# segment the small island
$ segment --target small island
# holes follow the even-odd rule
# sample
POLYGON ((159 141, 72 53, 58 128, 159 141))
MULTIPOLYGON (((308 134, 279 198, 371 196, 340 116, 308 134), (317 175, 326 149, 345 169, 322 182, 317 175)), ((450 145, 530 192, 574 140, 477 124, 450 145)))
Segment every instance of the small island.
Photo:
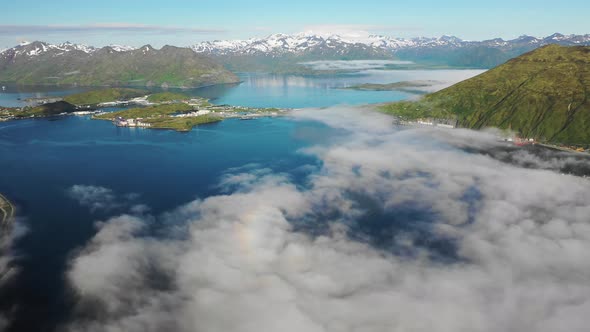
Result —
POLYGON ((152 93, 148 90, 124 88, 107 88, 79 93, 61 98, 36 99, 37 105, 32 107, 14 108, 6 108, 0 107, 0 121, 31 118, 66 115, 91 115, 92 119, 112 121, 115 126, 124 127, 137 127, 155 129, 169 129, 179 131, 190 131, 194 126, 221 121, 227 118, 251 119, 261 117, 269 117, 282 115, 286 111, 275 108, 254 108, 212 104, 206 99, 198 97, 191 97, 185 94, 177 92, 164 92, 152 93), (133 107, 116 111, 105 111, 104 109, 111 107, 133 107))
POLYGON ((399 91, 422 92, 419 88, 424 88, 429 87, 443 83, 443 82, 431 80, 418 80, 416 81, 404 81, 392 83, 384 84, 380 84, 368 83, 347 87, 343 88, 346 89, 366 91, 399 91))

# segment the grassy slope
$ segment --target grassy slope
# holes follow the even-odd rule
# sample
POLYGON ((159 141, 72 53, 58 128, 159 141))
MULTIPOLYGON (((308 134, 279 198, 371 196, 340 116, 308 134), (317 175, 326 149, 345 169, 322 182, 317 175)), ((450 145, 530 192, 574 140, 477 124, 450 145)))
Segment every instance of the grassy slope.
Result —
POLYGON ((181 93, 165 92, 160 92, 162 93, 157 93, 149 95, 147 99, 148 99, 149 102, 156 103, 167 102, 176 101, 180 101, 190 99, 190 97, 186 95, 181 93))
POLYGON ((487 72, 443 90, 426 96, 421 101, 390 104, 383 107, 385 112, 410 118, 425 117, 457 117, 460 126, 477 129, 488 127, 510 128, 519 132, 522 136, 531 137, 551 142, 569 144, 590 144, 590 103, 588 99, 590 86, 590 47, 565 47, 550 45, 523 55, 487 72))
POLYGON ((127 100, 147 95, 149 92, 145 90, 122 88, 109 88, 105 89, 95 90, 66 96, 64 100, 72 104, 79 105, 92 105, 107 102, 127 100))
POLYGON ((143 121, 151 124, 150 128, 163 129, 171 129, 179 131, 188 131, 197 125, 221 121, 222 119, 218 117, 210 115, 205 115, 194 117, 171 117, 170 115, 177 113, 186 113, 194 110, 192 106, 184 103, 169 104, 152 106, 141 108, 136 108, 114 112, 105 113, 94 117, 96 119, 111 120, 119 116, 125 118, 143 118, 143 121))
POLYGON ((13 112, 16 117, 28 117, 33 116, 40 117, 56 115, 63 113, 71 113, 77 111, 76 106, 70 103, 63 101, 57 101, 59 102, 49 103, 33 107, 24 107, 21 111, 17 111, 13 112))
POLYGON ((217 122, 222 121, 222 118, 214 116, 206 115, 194 117, 187 117, 183 118, 173 117, 155 118, 146 120, 146 122, 151 123, 151 128, 164 129, 171 129, 179 131, 190 131, 193 127, 198 125, 217 122))

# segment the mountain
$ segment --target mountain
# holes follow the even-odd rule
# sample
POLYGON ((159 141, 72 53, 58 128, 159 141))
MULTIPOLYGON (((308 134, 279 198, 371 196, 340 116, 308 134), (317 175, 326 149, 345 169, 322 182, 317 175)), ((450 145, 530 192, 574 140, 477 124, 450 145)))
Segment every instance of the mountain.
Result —
POLYGON ((191 46, 195 52, 216 55, 252 55, 279 56, 287 54, 315 54, 321 56, 356 57, 365 55, 372 56, 390 56, 385 47, 377 47, 369 43, 345 39, 337 35, 333 35, 325 37, 319 35, 307 34, 288 35, 284 34, 274 34, 260 39, 254 38, 246 40, 205 42, 191 46))
POLYGON ((430 43, 418 43, 413 46, 399 49, 395 51, 396 56, 403 60, 410 60, 421 63, 428 63, 436 65, 446 65, 452 67, 487 68, 492 68, 520 55, 546 45, 555 44, 565 46, 590 45, 590 34, 584 35, 564 35, 557 33, 544 38, 538 38, 524 35, 512 40, 504 40, 499 38, 481 41, 464 41, 459 39, 451 43, 441 43, 437 45, 430 43))
POLYGON ((429 117, 457 117, 459 126, 476 129, 495 127, 516 130, 522 137, 531 137, 543 141, 572 145, 590 145, 590 47, 582 46, 565 47, 553 44, 535 50, 508 61, 504 64, 475 77, 456 84, 448 88, 426 96, 418 102, 410 103, 397 103, 386 106, 384 110, 395 115, 429 117))
POLYGON ((274 34, 264 38, 254 38, 246 40, 203 42, 190 47, 197 53, 208 55, 223 63, 227 68, 233 71, 259 71, 279 73, 297 73, 304 74, 314 72, 299 63, 317 60, 332 60, 391 59, 395 58, 390 50, 384 47, 377 47, 360 41, 348 40, 336 35, 324 36, 309 34, 288 35, 282 34, 274 34))
POLYGON ((511 40, 495 39, 480 41, 466 41, 453 36, 444 36, 436 38, 422 37, 407 39, 375 35, 353 39, 332 35, 325 36, 305 33, 292 35, 274 34, 264 38, 254 38, 246 40, 202 42, 191 47, 195 52, 212 56, 228 66, 240 70, 277 70, 270 65, 280 65, 291 64, 290 68, 299 62, 314 60, 388 59, 395 58, 430 65, 454 67, 483 68, 492 68, 512 58, 542 46, 550 44, 557 44, 566 46, 581 45, 590 45, 590 35, 568 35, 556 34, 543 38, 524 36, 511 40))
POLYGON ((138 48, 115 45, 97 48, 69 43, 54 45, 38 41, 31 43, 24 43, 0 53, 0 82, 23 84, 70 84, 86 86, 101 86, 105 85, 126 86, 146 86, 195 87, 214 84, 238 82, 238 78, 220 64, 209 57, 195 53, 191 49, 165 46, 158 50, 148 45, 138 48))

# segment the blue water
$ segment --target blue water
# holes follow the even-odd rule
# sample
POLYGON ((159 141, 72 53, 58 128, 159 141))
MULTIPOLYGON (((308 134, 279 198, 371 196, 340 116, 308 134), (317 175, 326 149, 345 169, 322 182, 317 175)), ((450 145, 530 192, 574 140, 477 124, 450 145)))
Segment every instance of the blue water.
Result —
MULTIPOLYGON (((220 193, 219 181, 228 169, 254 164, 290 175, 296 183, 306 175, 307 165, 316 165, 318 160, 298 153, 299 149, 320 143, 331 135, 330 129, 319 123, 295 121, 284 118, 260 119, 253 121, 227 120, 220 123, 199 126, 189 133, 135 128, 116 128, 110 122, 93 120, 86 117, 67 116, 54 118, 21 120, 0 123, 0 191, 16 203, 20 219, 30 231, 16 242, 14 248, 19 256, 17 264, 22 270, 12 287, 0 289, 0 311, 11 311, 15 322, 12 330, 51 330, 61 321, 73 305, 67 291, 63 273, 69 253, 86 243, 95 233, 94 222, 125 212, 122 208, 106 212, 89 210, 70 197, 67 192, 73 185, 89 185, 110 188, 119 196, 135 194, 134 204, 145 204, 151 208, 150 213, 156 216, 193 200, 220 193)), ((340 87, 369 82, 384 83, 415 78, 409 73, 373 72, 329 77, 303 77, 256 74, 241 74, 244 83, 185 91, 190 94, 210 98, 214 103, 260 107, 323 107, 338 104, 367 104, 408 98, 409 93, 344 90, 340 87)), ((0 93, 0 106, 22 106, 26 98, 64 95, 85 90, 80 88, 26 88, 9 87, 0 93)), ((424 79, 419 75, 414 79, 424 79)))
POLYGON ((109 122, 71 116, 53 121, 49 119, 25 120, 0 123, 0 157, 2 168, 0 179, 0 190, 17 204, 19 214, 29 229, 28 233, 16 243, 15 249, 24 255, 16 261, 22 270, 13 287, 0 292, 0 309, 18 304, 15 330, 41 330, 54 326, 72 304, 64 295, 63 273, 67 256, 72 250, 83 245, 94 233, 94 222, 128 210, 91 211, 70 197, 66 190, 76 184, 100 186, 112 189, 119 195, 139 194, 134 203, 148 205, 155 216, 198 198, 220 193, 217 183, 227 169, 252 164, 259 164, 276 171, 289 174, 296 179, 305 175, 303 165, 313 165, 317 162, 296 152, 301 148, 321 139, 321 135, 307 135, 311 131, 323 131, 323 126, 316 123, 294 122, 287 119, 261 119, 254 121, 228 120, 220 123, 201 126, 188 133, 142 129, 116 128, 109 122), (26 317, 37 317, 32 322, 26 317))
POLYGON ((395 91, 360 91, 342 88, 366 82, 366 77, 357 75, 341 75, 329 77, 314 77, 279 75, 263 74, 240 74, 241 83, 237 86, 228 88, 217 86, 200 89, 199 93, 210 98, 215 104, 224 104, 257 107, 299 108, 314 107, 325 107, 342 104, 347 105, 356 105, 382 102, 405 99, 411 96, 410 93, 395 91))
POLYGON ((7 85, 3 91, 0 87, 0 106, 11 107, 20 107, 32 104, 26 100, 32 98, 41 98, 58 97, 81 92, 88 90, 88 88, 66 87, 33 86, 21 86, 7 85))
POLYGON ((326 107, 336 105, 357 105, 388 102, 413 97, 416 93, 396 91, 361 91, 344 88, 366 83, 373 83, 384 84, 403 81, 432 80, 440 83, 440 88, 476 75, 482 73, 482 70, 366 70, 358 72, 343 74, 320 76, 304 76, 251 73, 243 73, 238 75, 242 82, 240 85, 216 86, 195 90, 194 93, 211 99, 214 103, 255 107, 278 107, 287 108, 326 107))

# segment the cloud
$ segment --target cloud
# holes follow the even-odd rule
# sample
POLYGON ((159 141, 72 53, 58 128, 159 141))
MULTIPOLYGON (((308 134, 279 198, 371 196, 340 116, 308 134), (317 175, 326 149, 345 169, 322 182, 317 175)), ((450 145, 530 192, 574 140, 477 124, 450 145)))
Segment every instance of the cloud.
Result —
POLYGON ((0 25, 0 35, 18 35, 37 34, 46 35, 70 33, 103 33, 107 32, 124 33, 174 34, 181 33, 201 34, 218 33, 223 33, 227 30, 219 29, 198 28, 190 27, 181 27, 124 23, 95 23, 97 24, 72 25, 0 25))
MULTIPOLYGON (((27 232, 27 228, 22 223, 21 218, 13 218, 8 225, 0 225, 0 293, 3 293, 3 289, 8 289, 19 273, 19 269, 15 262, 18 257, 13 248, 13 243, 27 232)), ((0 310, 0 331, 4 331, 8 326, 11 320, 11 308, 2 307, 0 310)))
POLYGON ((394 129, 390 118, 365 109, 337 108, 294 112, 295 120, 315 120, 337 129, 330 143, 306 148, 300 152, 318 157, 322 166, 302 183, 292 183, 290 176, 263 171, 247 177, 248 168, 223 177, 233 192, 193 201, 166 215, 164 219, 176 221, 166 234, 152 235, 152 218, 123 215, 101 222, 96 237, 73 258, 67 276, 78 295, 78 315, 67 327, 73 331, 407 331, 585 331, 589 323, 590 297, 590 261, 586 258, 590 248, 590 182, 581 178, 542 169, 529 169, 477 152, 502 146, 492 134, 464 130, 394 129))
MULTIPOLYGON (((70 198, 76 200, 81 205, 89 208, 91 212, 102 211, 111 211, 113 210, 127 207, 139 198, 139 194, 133 193, 122 195, 118 195, 111 189, 99 186, 85 185, 74 185, 67 190, 67 193, 70 198)), ((144 212, 150 209, 143 205, 136 205, 131 207, 131 211, 144 212)))

